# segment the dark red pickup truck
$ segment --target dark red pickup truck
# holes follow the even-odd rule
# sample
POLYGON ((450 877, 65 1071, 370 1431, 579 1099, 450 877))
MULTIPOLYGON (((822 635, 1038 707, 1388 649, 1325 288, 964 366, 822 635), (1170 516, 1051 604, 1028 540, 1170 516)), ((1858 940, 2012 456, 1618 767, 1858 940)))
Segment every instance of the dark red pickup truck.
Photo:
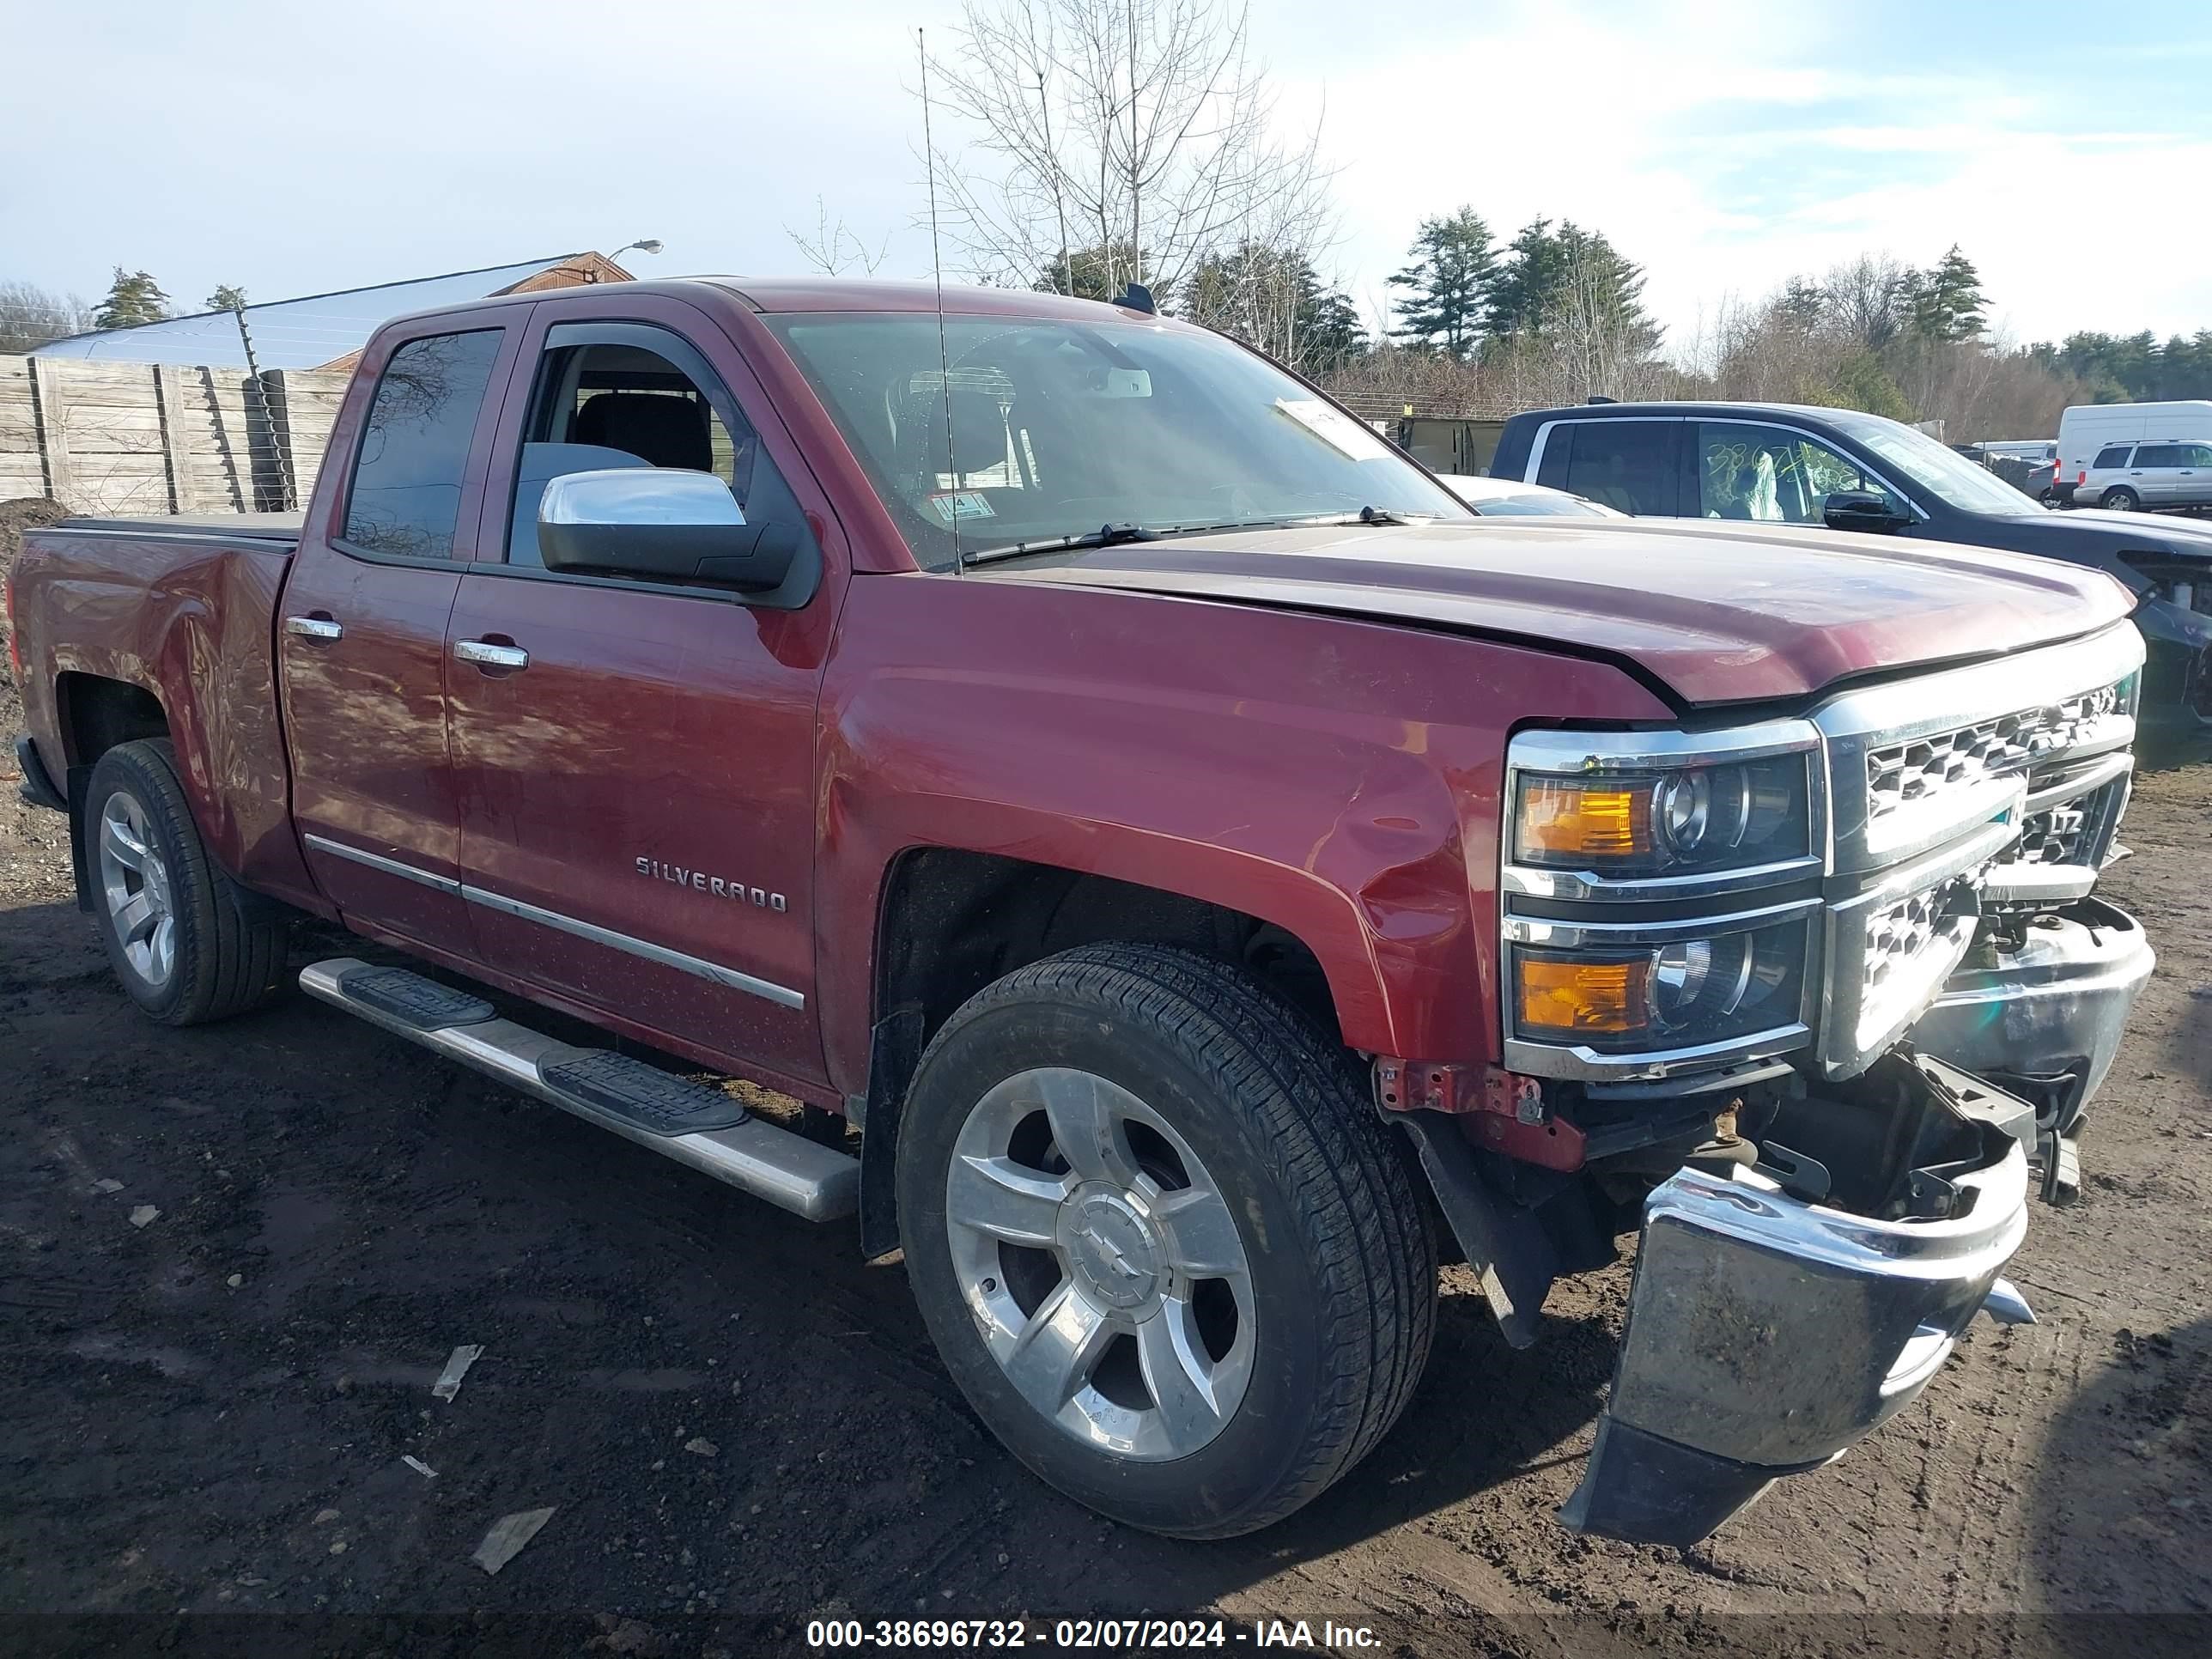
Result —
POLYGON ((132 998, 173 1024, 240 1013, 287 983, 809 1218, 854 1217, 869 1255, 899 1249, 948 1370, 1018 1459, 1064 1492, 1134 1525, 1200 1538, 1261 1527, 1321 1493, 1389 1430, 1423 1370, 1440 1246, 1466 1255, 1511 1342, 1534 1340, 1547 1287, 1643 1235, 1614 1387, 1569 1525, 1632 1539, 1694 1541, 1777 1477, 1823 1463, 1920 1390, 1976 1311, 2030 1316, 1999 1273, 2025 1231, 2029 1192, 2072 1193, 2079 1127, 2151 957, 2137 925, 2091 895, 2125 801, 2142 647, 2117 583, 2056 562, 1689 523, 1480 518, 1322 395, 1231 341, 1124 306, 915 285, 728 280, 595 288, 480 303, 387 325, 368 348, 305 520, 78 520, 31 535, 12 580, 28 795, 71 815, 79 890, 132 998), (287 963, 289 922, 304 912, 417 958, 287 963), (594 1048, 547 1036, 535 1003, 631 1040, 594 1048), (795 1096, 804 1113, 748 1109, 701 1072, 795 1096))

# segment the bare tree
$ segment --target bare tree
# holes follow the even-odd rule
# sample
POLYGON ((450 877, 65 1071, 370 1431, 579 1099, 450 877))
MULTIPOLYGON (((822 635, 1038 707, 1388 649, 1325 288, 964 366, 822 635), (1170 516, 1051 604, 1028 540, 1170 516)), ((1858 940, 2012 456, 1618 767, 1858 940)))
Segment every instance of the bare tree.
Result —
POLYGON ((0 353, 21 354, 51 342, 91 329, 92 307, 81 297, 47 290, 27 282, 16 281, 0 283, 0 353))
POLYGON ((1319 163, 1318 131, 1292 142, 1277 137, 1274 100, 1249 47, 1248 5, 1240 0, 967 0, 951 53, 929 61, 932 84, 967 142, 931 157, 946 208, 945 231, 973 274, 987 281, 1049 286, 1072 282, 1079 254, 1091 254, 1112 285, 1141 281, 1160 293, 1180 291, 1205 258, 1255 245, 1310 259, 1333 240, 1328 170, 1319 163))
POLYGON ((1854 343, 1870 349, 1881 349, 1899 333, 1909 317, 1914 272, 1888 254, 1864 254, 1833 267, 1820 285, 1828 322, 1854 343))
POLYGON ((786 226, 787 234, 806 263, 829 276, 837 276, 856 267, 864 276, 872 276, 889 254, 889 234, 872 249, 857 233, 850 232, 842 215, 832 225, 822 197, 817 195, 817 224, 811 236, 786 226))

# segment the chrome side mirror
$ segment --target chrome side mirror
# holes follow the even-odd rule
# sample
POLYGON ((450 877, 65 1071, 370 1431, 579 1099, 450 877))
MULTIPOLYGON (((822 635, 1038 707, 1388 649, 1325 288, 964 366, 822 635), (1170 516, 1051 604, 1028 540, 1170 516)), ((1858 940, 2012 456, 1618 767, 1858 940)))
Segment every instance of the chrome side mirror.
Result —
POLYGON ((559 475, 547 482, 538 507, 538 546, 548 570, 663 581, 715 583, 752 592, 778 588, 789 573, 804 539, 799 526, 748 522, 726 483, 710 473, 648 467, 586 471, 559 475))

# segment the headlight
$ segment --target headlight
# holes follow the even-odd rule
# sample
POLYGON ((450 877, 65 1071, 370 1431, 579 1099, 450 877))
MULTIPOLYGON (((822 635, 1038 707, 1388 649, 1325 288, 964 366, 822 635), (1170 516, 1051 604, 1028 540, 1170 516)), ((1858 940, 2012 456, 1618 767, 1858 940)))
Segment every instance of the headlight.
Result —
POLYGON ((1511 847, 1515 861, 1538 866, 1586 870, 1609 876, 1655 876, 1730 866, 1759 865, 1808 856, 1811 852, 1810 785, 1804 753, 1642 774, 1606 772, 1565 776, 1523 772, 1518 776, 1511 847))
POLYGON ((1778 925, 1695 936, 1635 948, 1558 951, 1523 945, 1512 949, 1514 1036, 1524 1041, 1574 1045, 1599 1051, 1637 1052, 1699 1048, 1789 1025, 1801 1018, 1807 960, 1807 922, 1801 917, 1778 925))
POLYGON ((1812 969, 1828 828, 1820 737, 1808 722, 1780 720, 1721 731, 1598 733, 1534 730, 1516 734, 1509 749, 1501 890, 1507 1066, 1515 1071, 1594 1081, 1646 1079, 1779 1054, 1811 1041, 1812 969))

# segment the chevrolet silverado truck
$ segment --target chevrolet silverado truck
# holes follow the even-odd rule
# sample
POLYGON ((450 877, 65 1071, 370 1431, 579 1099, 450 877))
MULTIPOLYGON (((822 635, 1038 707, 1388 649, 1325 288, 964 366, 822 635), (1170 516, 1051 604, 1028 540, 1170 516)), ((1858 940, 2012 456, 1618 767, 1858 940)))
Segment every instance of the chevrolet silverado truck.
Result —
POLYGON ((296 981, 322 1001, 806 1218, 854 1220, 861 1251, 902 1260, 944 1365, 1014 1456, 1058 1489, 1127 1523, 1188 1538, 1249 1532, 1312 1500, 1376 1445, 1423 1374, 1443 1250, 1465 1256, 1510 1343, 1538 1340, 1547 1288, 1641 1235, 1615 1379, 1567 1525, 1626 1539, 1693 1543, 1777 1478, 1824 1464, 1920 1392, 1977 1312, 2031 1316, 2001 1273, 2026 1231, 2031 1193, 2071 1194, 2082 1121, 2152 957, 2138 925, 2092 893, 2125 801, 2143 648, 2118 582, 2054 561, 1803 532, 1763 544, 1608 518, 1486 520, 1321 393, 1237 343, 1131 305, 890 283, 692 279, 510 297, 392 321, 367 347, 303 519, 80 520, 31 533, 11 582, 26 793, 70 818, 77 890, 131 1000, 174 1025, 240 1014, 296 981), (288 961, 303 915, 375 942, 366 956, 288 961), (738 1079, 800 1103, 747 1109, 738 1079))

